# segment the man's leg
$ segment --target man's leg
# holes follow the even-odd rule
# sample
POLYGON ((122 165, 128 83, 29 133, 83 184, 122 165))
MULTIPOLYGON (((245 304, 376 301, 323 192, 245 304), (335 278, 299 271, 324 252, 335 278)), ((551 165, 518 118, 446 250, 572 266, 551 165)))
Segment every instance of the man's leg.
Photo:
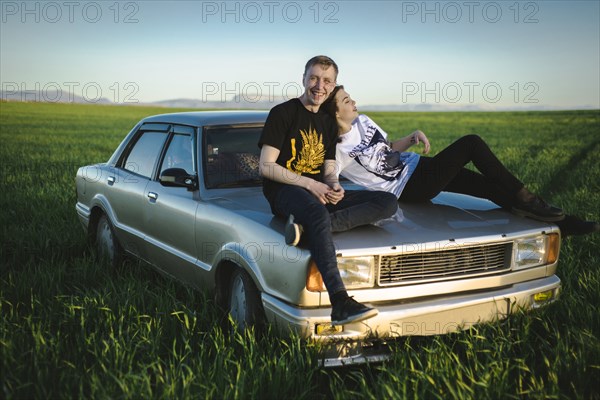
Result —
POLYGON ((332 306, 331 320, 333 325, 338 325, 360 321, 377 315, 378 311, 373 308, 364 306, 348 296, 338 268, 334 244, 332 238, 330 212, 313 195, 301 188, 293 186, 284 186, 278 193, 274 206, 276 213, 285 217, 293 215, 296 222, 302 225, 309 244, 311 255, 321 274, 328 293, 332 306))
POLYGON ((336 255, 331 230, 331 221, 329 212, 313 195, 304 189, 299 187, 288 185, 279 190, 274 206, 275 211, 280 215, 286 218, 290 215, 294 216, 295 222, 303 226, 304 236, 308 241, 308 247, 322 277, 327 289, 330 294, 345 290, 337 265, 336 255))

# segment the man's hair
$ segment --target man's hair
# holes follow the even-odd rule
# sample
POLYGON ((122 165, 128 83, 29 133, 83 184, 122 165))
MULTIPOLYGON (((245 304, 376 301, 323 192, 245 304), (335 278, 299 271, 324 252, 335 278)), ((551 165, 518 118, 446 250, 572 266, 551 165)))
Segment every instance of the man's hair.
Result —
POLYGON ((344 89, 344 85, 337 85, 332 91, 326 100, 321 104, 320 109, 325 112, 333 118, 336 119, 336 113, 338 109, 337 104, 335 98, 336 95, 339 90, 344 89))
POLYGON ((314 57, 309 60, 308 61, 305 66, 304 75, 306 75, 306 73, 313 65, 317 65, 318 64, 324 67, 325 68, 327 68, 331 66, 335 69, 336 79, 339 71, 338 67, 334 60, 327 56, 321 55, 319 55, 314 57))

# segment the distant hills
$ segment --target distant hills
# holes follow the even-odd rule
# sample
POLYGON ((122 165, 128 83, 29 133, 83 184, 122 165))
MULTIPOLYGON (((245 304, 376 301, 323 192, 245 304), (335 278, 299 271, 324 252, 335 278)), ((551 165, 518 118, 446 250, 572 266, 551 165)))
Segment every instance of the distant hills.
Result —
POLYGON ((93 101, 66 91, 47 90, 45 91, 28 90, 26 91, 0 91, 0 99, 4 101, 42 102, 59 103, 74 103, 81 104, 85 103, 102 104, 113 104, 108 98, 101 97, 97 99, 92 99, 93 101))
POLYGON ((251 101, 246 100, 243 96, 238 95, 227 101, 205 101, 198 99, 190 99, 184 98, 165 100, 148 103, 143 103, 146 105, 160 106, 174 108, 201 108, 234 109, 269 109, 278 104, 286 100, 284 97, 272 97, 271 100, 251 101))
MULTIPOLYGON (((0 101, 16 101, 62 103, 91 104, 106 104, 136 106, 156 106, 168 108, 226 109, 269 109, 287 99, 280 97, 274 97, 269 100, 253 101, 248 101, 246 97, 238 95, 227 101, 205 101, 198 99, 181 98, 149 102, 126 102, 116 103, 104 97, 88 99, 66 91, 46 91, 42 93, 33 91, 0 91, 0 101)), ((528 105, 517 105, 510 107, 500 107, 489 104, 482 105, 472 104, 467 105, 445 104, 434 104, 425 103, 419 104, 375 105, 360 106, 360 111, 399 111, 403 112, 466 111, 538 111, 565 110, 562 108, 536 104, 528 105)), ((595 109, 599 108, 589 105, 567 108, 572 110, 595 109)))

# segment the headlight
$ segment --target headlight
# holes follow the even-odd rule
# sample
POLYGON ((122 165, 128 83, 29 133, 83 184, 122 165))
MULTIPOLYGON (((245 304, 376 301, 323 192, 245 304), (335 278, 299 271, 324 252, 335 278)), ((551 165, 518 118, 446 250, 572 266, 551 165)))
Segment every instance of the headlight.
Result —
MULTIPOLYGON (((375 257, 371 256, 365 257, 341 257, 337 258, 338 268, 346 289, 355 289, 373 287, 375 279, 374 273, 375 261, 375 257)), ((315 263, 311 260, 307 277, 307 290, 315 292, 326 290, 321 276, 315 263)))
POLYGON ((559 238, 558 234, 551 234, 547 235, 541 235, 533 237, 516 240, 514 248, 514 265, 516 270, 533 267, 541 265, 554 263, 558 259, 559 242, 559 238))
POLYGON ((347 289, 352 289, 373 287, 374 283, 374 268, 375 262, 374 257, 370 256, 371 257, 341 257, 337 259, 338 265, 342 279, 347 289))

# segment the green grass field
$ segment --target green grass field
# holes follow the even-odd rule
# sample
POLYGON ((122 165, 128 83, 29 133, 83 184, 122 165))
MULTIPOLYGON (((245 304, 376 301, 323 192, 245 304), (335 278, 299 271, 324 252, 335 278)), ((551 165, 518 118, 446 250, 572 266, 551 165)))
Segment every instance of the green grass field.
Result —
MULTIPOLYGON (((293 337, 279 338, 268 332, 265 337, 225 334, 217 322, 220 316, 211 298, 162 277, 143 264, 130 262, 115 271, 94 260, 76 216, 74 176, 79 166, 107 160, 120 141, 141 117, 175 110, 162 108, 20 103, 0 103, 1 205, 0 344, 1 398, 190 398, 413 399, 600 398, 600 235, 569 238, 562 243, 558 274, 564 284, 560 301, 529 314, 519 314, 507 321, 445 336, 399 340, 388 363, 327 370, 317 366, 315 346, 293 337)), ((399 137, 419 128, 428 134, 434 154, 463 134, 480 134, 510 169, 539 194, 575 215, 600 220, 600 111, 567 112, 464 113, 369 113, 383 128, 399 137)))

